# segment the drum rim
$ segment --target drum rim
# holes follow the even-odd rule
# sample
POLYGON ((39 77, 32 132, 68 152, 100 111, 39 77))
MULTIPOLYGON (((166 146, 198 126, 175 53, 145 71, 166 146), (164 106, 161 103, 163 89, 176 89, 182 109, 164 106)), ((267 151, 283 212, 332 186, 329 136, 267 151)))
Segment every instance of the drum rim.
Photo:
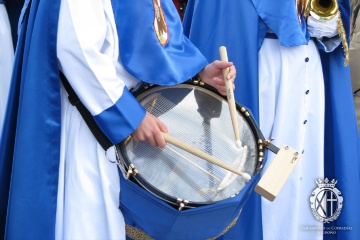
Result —
MULTIPOLYGON (((139 174, 134 175, 129 178, 132 182, 142 187, 155 196, 173 206, 178 206, 176 203, 178 199, 164 192, 159 190, 151 184, 144 178, 139 174)), ((153 84, 149 84, 143 85, 141 89, 134 93, 135 98, 139 98, 143 93, 155 88, 174 88, 180 85, 182 85, 188 88, 198 87, 203 88, 222 98, 227 101, 226 96, 220 95, 216 89, 206 84, 202 85, 196 84, 196 81, 190 80, 189 81, 173 86, 161 86, 153 84)), ((235 102, 236 108, 248 124, 254 136, 256 143, 260 142, 258 141, 264 142, 264 138, 256 122, 248 109, 244 106, 237 102, 235 102)), ((115 145, 115 148, 118 153, 119 157, 122 162, 123 163, 119 162, 124 169, 126 173, 127 172, 131 163, 125 148, 127 144, 133 137, 129 136, 119 143, 115 145)), ((188 201, 190 202, 183 208, 186 209, 198 207, 213 204, 224 200, 225 199, 217 201, 199 202, 188 201)), ((260 150, 257 147, 257 159, 255 169, 255 174, 259 173, 260 165, 263 163, 259 159, 260 150)), ((241 190, 235 194, 230 197, 236 196, 241 190)))

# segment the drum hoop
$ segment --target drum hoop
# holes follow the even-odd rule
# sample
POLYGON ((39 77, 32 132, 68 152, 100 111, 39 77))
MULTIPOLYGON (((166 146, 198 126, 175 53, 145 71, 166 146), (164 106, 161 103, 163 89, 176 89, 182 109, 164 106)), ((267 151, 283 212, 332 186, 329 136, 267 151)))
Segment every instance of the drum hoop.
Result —
MULTIPOLYGON (((159 190, 151 184, 144 178, 143 178, 140 173, 129 178, 132 182, 142 187, 154 195, 158 198, 168 203, 173 206, 179 206, 176 203, 178 199, 164 192, 159 190)), ((202 85, 196 84, 198 82, 193 80, 188 81, 174 86, 161 86, 153 84, 144 84, 140 89, 132 94, 138 99, 143 93, 148 92, 152 89, 157 88, 174 88, 180 85, 191 88, 195 86, 203 88, 222 98, 227 101, 226 96, 220 95, 218 91, 214 88, 206 84, 202 85)), ((236 108, 241 115, 248 124, 254 136, 254 138, 257 143, 264 143, 264 138, 260 130, 257 126, 256 122, 246 107, 236 102, 236 108)), ((119 162, 126 172, 129 170, 130 161, 126 150, 127 143, 132 139, 130 135, 127 138, 118 144, 116 144, 116 150, 118 151, 121 162, 119 162)), ((210 202, 190 202, 183 208, 186 209, 198 207, 216 203, 217 201, 210 202)), ((261 168, 262 161, 259 161, 259 155, 256 163, 255 170, 255 174, 257 174, 261 168)), ((258 148, 257 150, 258 156, 262 150, 258 148)))

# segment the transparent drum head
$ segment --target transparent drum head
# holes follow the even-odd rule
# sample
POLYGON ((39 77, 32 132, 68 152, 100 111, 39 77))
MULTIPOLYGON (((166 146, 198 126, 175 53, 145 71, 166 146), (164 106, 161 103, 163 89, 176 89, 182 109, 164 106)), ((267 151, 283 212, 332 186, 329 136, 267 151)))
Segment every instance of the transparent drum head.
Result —
MULTIPOLYGON (((238 116, 239 134, 242 145, 240 149, 236 147, 235 140, 228 103, 223 97, 203 87, 187 84, 181 84, 171 87, 153 87, 137 96, 137 98, 147 111, 159 118, 167 127, 170 135, 199 149, 233 167, 251 175, 255 174, 257 166, 258 155, 257 142, 259 138, 256 125, 250 120, 249 116, 243 116, 238 105, 238 116)), ((134 178, 137 183, 158 197, 171 204, 176 204, 177 198, 189 201, 188 207, 194 207, 214 203, 228 198, 240 192, 246 183, 242 177, 187 152, 173 145, 169 144, 163 149, 153 147, 147 142, 136 142, 130 137, 118 145, 124 172, 131 163, 139 173, 134 178)))

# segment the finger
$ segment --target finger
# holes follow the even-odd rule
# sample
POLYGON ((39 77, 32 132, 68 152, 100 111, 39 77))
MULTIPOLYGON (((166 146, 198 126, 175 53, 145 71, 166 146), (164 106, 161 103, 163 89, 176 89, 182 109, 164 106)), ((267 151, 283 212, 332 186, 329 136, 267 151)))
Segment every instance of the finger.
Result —
POLYGON ((216 60, 212 63, 214 63, 216 67, 221 68, 225 68, 233 66, 233 62, 225 61, 216 60))
POLYGON ((140 141, 144 141, 145 139, 145 137, 144 136, 139 134, 139 133, 134 132, 134 133, 130 135, 133 137, 134 141, 139 142, 140 141))
POLYGON ((155 140, 154 135, 152 135, 152 136, 147 138, 147 141, 151 143, 150 144, 154 147, 157 147, 158 145, 156 139, 155 140))
POLYGON ((229 72, 227 76, 227 79, 233 79, 234 80, 236 76, 236 68, 233 66, 232 65, 229 69, 229 72))
POLYGON ((168 131, 167 126, 158 119, 157 118, 157 123, 159 128, 161 132, 168 133, 168 131))
POLYGON ((161 147, 159 148, 164 148, 166 146, 166 142, 162 134, 159 132, 158 134, 154 134, 154 141, 156 142, 156 146, 161 147))
POLYGON ((214 77, 213 80, 216 86, 214 87, 221 86, 225 86, 225 83, 223 79, 222 78, 214 77))

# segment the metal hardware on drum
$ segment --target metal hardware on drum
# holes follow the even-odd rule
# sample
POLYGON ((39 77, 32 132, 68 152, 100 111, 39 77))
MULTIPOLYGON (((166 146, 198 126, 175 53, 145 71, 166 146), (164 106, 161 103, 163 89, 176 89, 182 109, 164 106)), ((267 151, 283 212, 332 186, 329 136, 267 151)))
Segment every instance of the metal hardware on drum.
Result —
POLYGON ((131 178, 130 177, 130 176, 135 177, 138 173, 138 171, 133 164, 130 164, 127 171, 126 176, 127 179, 131 178))
POLYGON ((245 115, 246 116, 250 116, 250 114, 248 110, 244 107, 242 107, 241 110, 245 115))
POLYGON ((184 200, 179 198, 177 199, 177 203, 179 206, 178 210, 180 211, 190 202, 188 200, 184 200))
MULTIPOLYGON (((105 151, 105 156, 108 161, 112 163, 116 163, 118 161, 115 161, 117 160, 113 161, 108 157, 107 153, 108 149, 106 150, 105 151)), ((117 155, 115 146, 113 146, 116 154, 117 155)))

